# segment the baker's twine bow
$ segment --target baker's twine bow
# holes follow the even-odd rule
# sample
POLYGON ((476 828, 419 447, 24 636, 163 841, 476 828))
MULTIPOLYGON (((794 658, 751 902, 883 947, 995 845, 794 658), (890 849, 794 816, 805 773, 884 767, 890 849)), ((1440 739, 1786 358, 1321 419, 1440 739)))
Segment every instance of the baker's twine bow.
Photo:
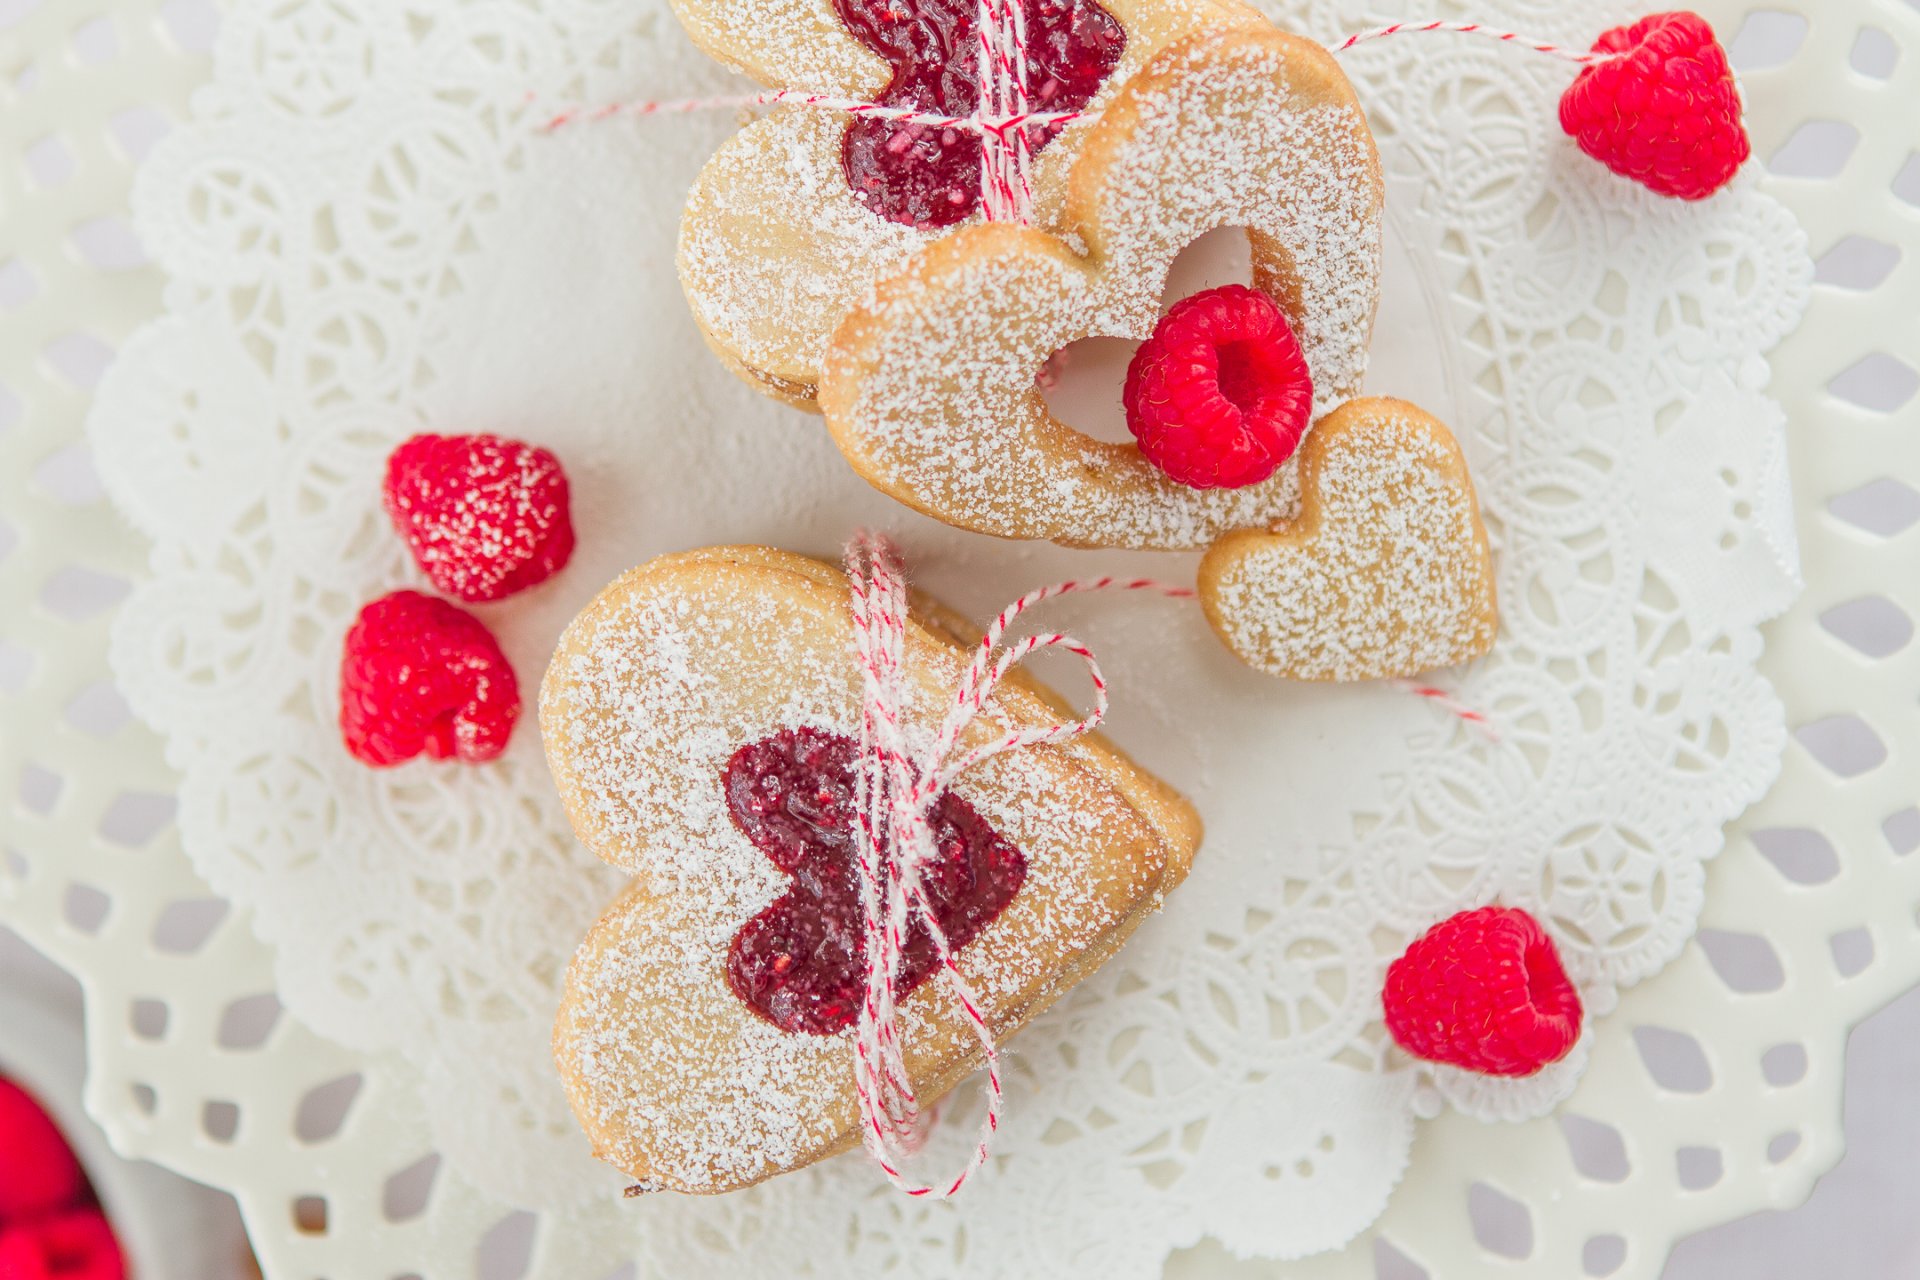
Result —
POLYGON ((938 856, 932 837, 931 810, 962 775, 995 756, 1024 748, 1062 744, 1094 732, 1105 720, 1109 703, 1107 682, 1091 649, 1065 632, 1035 633, 1002 646, 1010 627, 1032 607, 1062 596, 1100 592, 1141 592, 1191 599, 1194 590, 1145 579, 1102 578, 1064 582, 1028 593, 1004 609, 986 629, 933 738, 918 748, 903 719, 907 684, 904 659, 908 606, 904 565, 898 548, 882 535, 864 531, 851 540, 846 559, 855 646, 863 677, 863 708, 855 790, 855 862, 861 896, 866 962, 865 994, 855 1036, 855 1077, 864 1146, 895 1186, 913 1197, 947 1198, 955 1194, 987 1160, 1001 1117, 1004 1095, 1000 1052, 982 1000, 964 975, 926 897, 922 873, 938 856), (902 1166, 925 1140, 920 1105, 905 1064, 906 1050, 898 1016, 899 984, 909 929, 923 925, 934 947, 940 977, 952 994, 983 1054, 987 1107, 974 1150, 956 1175, 942 1183, 922 1183, 906 1175, 902 1166), (1082 660, 1093 688, 1093 708, 1081 719, 1014 728, 964 750, 961 740, 985 711, 1007 674, 1036 652, 1058 649, 1082 660))

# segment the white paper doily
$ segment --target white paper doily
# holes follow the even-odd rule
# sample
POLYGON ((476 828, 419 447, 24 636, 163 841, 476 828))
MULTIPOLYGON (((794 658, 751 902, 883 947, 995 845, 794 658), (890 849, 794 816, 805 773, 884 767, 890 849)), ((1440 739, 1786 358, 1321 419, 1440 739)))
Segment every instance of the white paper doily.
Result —
MULTIPOLYGON (((385 454, 420 428, 489 430, 537 438, 569 463, 583 548, 566 576, 532 597, 486 610, 531 689, 566 620, 630 565, 659 552, 734 540, 831 553, 856 521, 896 527, 928 589, 982 616, 1032 584, 1119 566, 1117 557, 998 543, 903 514, 852 473, 815 422, 759 397, 704 354, 671 265, 683 193, 734 121, 676 118, 542 135, 543 101, 708 94, 726 86, 658 1, 528 13, 510 0, 419 0, 410 15, 378 2, 237 6, 190 125, 158 146, 133 189, 136 229, 169 277, 168 316, 132 337, 100 388, 90 427, 108 492, 156 546, 152 570, 119 610, 112 657, 122 690, 180 767, 182 840, 195 864, 275 948, 278 993, 305 1023, 353 1048, 397 1052, 423 1072, 435 1142, 461 1177, 510 1202, 571 1217, 612 1199, 626 1179, 592 1160, 551 1067, 551 1027, 566 960, 616 886, 572 837, 531 731, 497 768, 366 770, 340 750, 338 644, 362 602, 418 578, 382 525, 377 483, 385 454)), ((921 1270, 1007 1274, 1052 1244, 1051 1271, 1085 1273, 1079 1242, 1102 1238, 1143 1277, 1174 1247, 1205 1235, 1249 1256, 1297 1257, 1341 1246, 1380 1213, 1408 1158, 1419 1081, 1379 1033, 1376 996, 1385 964, 1436 918, 1492 900, 1529 906, 1548 923, 1595 1017, 1676 955, 1698 918, 1704 869, 1726 822, 1765 792, 1785 739, 1782 709, 1755 669, 1759 623, 1785 609, 1797 587, 1781 414, 1763 395, 1766 351, 1797 322, 1812 274, 1797 224, 1750 179, 1696 207, 1652 197, 1549 141, 1565 68, 1485 44, 1404 41, 1349 58, 1383 149, 1402 276, 1383 304, 1382 331, 1431 343, 1378 362, 1371 384, 1427 404, 1461 433, 1493 537, 1504 609, 1497 651, 1456 683, 1501 726, 1498 745, 1401 694, 1275 683, 1229 660, 1193 609, 1089 609, 1074 629, 1100 647, 1118 692, 1115 737, 1194 800, 1209 826, 1201 873, 1119 957, 1021 1042, 1002 1160, 964 1200, 911 1214, 921 1270), (1108 1190, 1051 1205, 1047 1190, 1099 1168, 1108 1190)), ((629 1208, 625 1243, 666 1271, 761 1276, 792 1246, 765 1218, 858 1239, 856 1271, 897 1268, 901 1213, 871 1167, 843 1160, 741 1196, 629 1208)), ((1519 1083, 1439 1076, 1433 1098, 1504 1117, 1543 1113, 1576 1082, 1569 1068, 1519 1083)), ((1592 18, 1490 11, 1489 19, 1575 41, 1592 18)), ((1300 5, 1282 16, 1326 39, 1389 14, 1308 15, 1300 5)), ((1191 558, 1139 557, 1135 571, 1190 574, 1191 558)))
MULTIPOLYGON (((272 1098, 260 1092, 268 1084, 273 1084, 277 1096, 292 1097, 301 1093, 297 1086, 287 1095, 281 1087, 298 1078, 318 1083, 310 1073, 316 1061, 331 1066, 341 1062, 300 1045, 308 1060, 296 1057, 288 1061, 284 1073, 259 1071, 259 1057, 244 1063, 248 1069, 228 1073, 229 1079, 219 1082, 203 1072, 192 1077, 191 1087, 182 1071, 157 1071, 131 1076, 110 1072, 105 1073, 123 1088, 129 1078, 139 1079, 151 1091, 155 1081, 170 1082, 164 1096, 154 1091, 147 1094, 155 1113, 153 1120, 142 1122, 157 1131, 184 1135, 199 1122, 203 1130, 199 1142, 201 1153, 191 1154, 175 1140, 176 1159, 184 1158, 211 1166, 221 1161, 217 1144, 223 1141, 233 1146, 258 1151, 257 1143, 273 1141, 276 1133, 283 1144, 287 1124, 275 1121, 272 1098), (233 1096, 244 1096, 244 1124, 207 1123, 206 1107, 195 1113, 194 1098, 204 1096, 213 1101, 208 1088, 231 1087, 233 1096)), ((464 1252, 460 1250, 430 1254, 415 1251, 428 1249, 425 1235, 405 1225, 373 1230, 370 1225, 377 1214, 368 1212, 382 1207, 352 1193, 344 1183, 328 1183, 324 1187, 303 1180, 296 1162, 283 1161, 252 1165, 256 1179, 247 1189, 247 1197, 259 1211, 256 1221, 293 1221, 288 1216, 288 1201, 306 1193, 319 1192, 331 1198, 333 1213, 331 1229, 322 1234, 285 1236, 281 1247, 291 1248, 297 1240, 312 1242, 329 1241, 328 1247, 365 1247, 370 1240, 385 1248, 383 1252, 362 1256, 378 1256, 386 1266, 397 1268, 402 1257, 411 1257, 422 1270, 461 1269, 464 1252), (410 1240, 416 1242, 411 1250, 404 1243, 410 1240), (266 1217, 270 1205, 272 1218, 266 1217)), ((362 1175, 370 1168, 399 1171, 412 1161, 391 1159, 396 1155, 410 1152, 416 1155, 424 1151, 418 1129, 391 1123, 396 1098, 390 1091, 395 1085, 388 1069, 372 1065, 367 1072, 367 1085, 350 1113, 346 1126, 330 1137, 332 1142, 348 1144, 335 1150, 369 1151, 377 1146, 387 1148, 353 1163, 362 1175)), ((456 1185, 451 1177, 442 1177, 441 1190, 427 1205, 427 1217, 436 1239, 471 1238, 491 1219, 486 1205, 472 1195, 449 1192, 448 1187, 456 1185)), ((609 1235, 604 1231, 596 1233, 589 1227, 586 1231, 544 1232, 538 1261, 543 1272, 551 1267, 554 1274, 591 1274, 588 1258, 574 1251, 590 1250, 592 1255, 610 1259, 618 1255, 603 1251, 609 1235)), ((127 904, 135 889, 128 887, 124 876, 109 880, 101 876, 113 891, 110 906, 103 917, 89 908, 90 900, 82 893, 76 908, 72 891, 64 895, 77 921, 72 928, 90 927, 103 936, 120 936, 122 954, 128 945, 124 924, 133 908, 127 904)), ((177 1009, 178 1028, 169 1026, 164 1043, 210 1043, 209 1026, 196 1027, 186 1013, 201 997, 188 997, 185 989, 169 985, 165 989, 167 1001, 177 1009)), ((21 863, 28 876, 21 900, 44 905, 59 903, 62 895, 55 889, 45 889, 49 875, 35 875, 36 864, 26 860, 35 857, 39 850, 29 838, 20 842, 28 848, 21 863)), ((1402 1247, 1428 1258, 1445 1257, 1447 1233, 1444 1229, 1417 1232, 1395 1231, 1395 1238, 1402 1242, 1402 1247)), ((1525 1140, 1528 1129, 1491 1131, 1500 1136, 1490 1143, 1478 1144, 1504 1152, 1539 1148, 1540 1143, 1525 1140)), ((1557 1250, 1564 1253, 1566 1242, 1558 1232, 1547 1232, 1543 1226, 1535 1230, 1536 1252, 1544 1257, 1557 1250)), ((1457 1128, 1456 1122, 1445 1122, 1422 1136, 1420 1159, 1424 1166, 1429 1159, 1426 1148, 1434 1143, 1451 1139, 1457 1128)), ((1537 1214, 1548 1212, 1544 1201, 1537 1201, 1531 1191, 1538 1183, 1516 1182, 1501 1176, 1501 1184, 1533 1205, 1537 1214)), ((1422 1202, 1426 1198, 1428 1182, 1424 1175, 1417 1188, 1412 1187, 1398 1199, 1394 1213, 1388 1220, 1388 1229, 1409 1201, 1422 1202)), ((40 754, 70 768, 47 769, 48 773, 62 778, 79 777, 80 766, 72 764, 73 757, 64 758, 47 752, 58 746, 57 742, 42 750, 40 754)), ((1506 1167, 1511 1156, 1472 1165, 1474 1176, 1493 1177, 1506 1167)), ((230 977, 211 982, 196 976, 197 992, 212 992, 211 1000, 221 992, 233 990, 230 977)), ((1750 1171, 1730 1158, 1722 1183, 1747 1182, 1750 1171)), ((295 1029, 286 1024, 269 1043, 278 1060, 285 1042, 298 1037, 295 1029)), ((1606 1075, 1608 1060, 1608 1040, 1603 1034, 1596 1055, 1596 1080, 1606 1075)), ((230 950, 240 944, 234 941, 232 923, 216 929, 212 935, 230 950)), ((125 974, 125 982, 145 978, 155 989, 161 986, 151 965, 139 975, 125 974)), ((405 1218, 410 1205, 391 1201, 384 1206, 388 1217, 405 1218)), ((51 802, 54 815, 72 814, 68 793, 51 802)), ((1903 829, 1896 820, 1883 834, 1875 830, 1875 838, 1885 841, 1898 839, 1903 829)), ((126 1105, 116 1102, 106 1109, 117 1113, 124 1136, 127 1125, 126 1105)), ((1764 147, 1767 137, 1762 104, 1756 104, 1756 122, 1764 147)), ((1686 964, 1672 971, 1650 990, 1672 985, 1676 980, 1674 975, 1686 973, 1686 964)), ((43 789, 38 795, 23 798, 26 807, 47 807, 43 789)), ((308 1204, 302 1212, 309 1227, 315 1226, 317 1205, 308 1204)), ((74 932, 62 950, 86 952, 74 932)), ((1728 1098, 1728 1083, 1715 1078, 1714 1096, 1728 1098)), ((1782 1165, 1789 1169, 1806 1167, 1805 1162, 1788 1155, 1782 1165)), ((96 1104, 106 1102, 105 1085, 96 1081, 96 1104)), ((215 949, 211 940, 195 960, 205 960, 215 949)), ((45 668, 35 668, 31 685, 38 687, 45 668)), ((1873 465, 1885 467, 1886 454, 1871 455, 1873 465)), ((1890 817, 1902 812, 1897 804, 1889 803, 1885 811, 1890 817)), ((1464 1226, 1466 1218, 1455 1208, 1450 1216, 1464 1226)), ((1888 769, 1885 765, 1868 776, 1881 779, 1888 769)), ((1648 1228, 1637 1217, 1633 1224, 1637 1233, 1648 1228)), ((1607 1117, 1625 1126, 1631 1116, 1607 1117)), ((1592 1081, 1586 1087, 1588 1095, 1601 1086, 1592 1081)), ((193 967, 198 976, 207 966, 197 962, 193 967)), ((70 540, 61 544, 63 550, 70 550, 76 543, 70 540)), ((404 1200, 404 1181, 394 1194, 404 1200)), ((1629 998, 1634 1001, 1642 1000, 1644 989, 1629 998)), ((87 817, 96 819, 102 809, 95 808, 87 817)), ((977 606, 989 601, 969 599, 967 603, 977 606)), ((1683 1022, 1690 1027, 1699 1027, 1698 1019, 1683 1022)), ((217 1016, 201 1019, 209 1025, 218 1020, 217 1016)), ((221 1004, 217 1002, 206 1007, 217 1012, 221 1004)), ((1850 990, 1862 990, 1862 984, 1856 981, 1850 990)), ((1616 1036, 1612 1042, 1617 1047, 1625 1041, 1616 1036)), ((1700 1200, 1711 1201, 1717 1197, 1703 1194, 1700 1200)), ((1808 1044, 1805 1051, 1812 1054, 1817 1046, 1808 1044)), ((12 572, 18 560, 3 567, 12 572)), ((321 9, 338 10, 338 6, 316 6, 321 9)), ((1816 576, 1816 594, 1824 594, 1819 590, 1820 579, 1816 576)), ((352 1270, 346 1264, 329 1269, 352 1270)), ((1789 756, 1790 769, 1799 757, 1789 756)), ((1652 1242, 1655 1247, 1666 1238, 1662 1236, 1652 1242)), ((1879 474, 1865 469, 1857 475, 1879 474)), ((44 526, 30 525, 36 534, 44 526)), ((140 938, 137 923, 132 938, 140 938)), ((1803 1021, 1777 1025, 1807 1025, 1803 1021)), ((1716 869, 1717 878, 1728 874, 1716 869)), ((116 987, 123 991, 130 989, 123 984, 116 987)), ((1816 479, 1826 473, 1815 470, 1816 479)), ((212 1035, 217 1037, 220 1031, 213 1027, 212 1035)), ((404 1112, 404 1100, 396 1102, 404 1112)), ((18 508, 9 504, 9 514, 18 508)), ((1844 915, 1840 918, 1853 919, 1855 915, 1844 915)), ((229 1166, 236 1170, 241 1167, 238 1163, 229 1166)), ((285 1233, 268 1233, 277 1238, 285 1233)), ((123 1017, 126 1005, 119 1005, 123 1017)), ((231 1106, 231 1099, 219 1100, 231 1106)), ((121 730, 122 737, 133 731, 121 730)), ((1802 474, 1797 464, 1796 478, 1802 474)), ((1881 733, 1884 740, 1891 730, 1881 733)), ((223 1181, 235 1180, 229 1174, 223 1181)), ((55 702, 56 713, 62 704, 55 702)), ((1608 1024, 1601 1022, 1603 1033, 1608 1024)), ((29 421, 38 426, 38 418, 29 421)), ((39 455, 30 455, 38 463, 39 455)), ((85 820, 77 820, 84 829, 85 820)), ((1809 1071, 1809 1079, 1818 1073, 1809 1071)), ((1816 233, 1816 247, 1821 244, 1816 233)), ((1856 551, 1856 558, 1866 558, 1856 551)))

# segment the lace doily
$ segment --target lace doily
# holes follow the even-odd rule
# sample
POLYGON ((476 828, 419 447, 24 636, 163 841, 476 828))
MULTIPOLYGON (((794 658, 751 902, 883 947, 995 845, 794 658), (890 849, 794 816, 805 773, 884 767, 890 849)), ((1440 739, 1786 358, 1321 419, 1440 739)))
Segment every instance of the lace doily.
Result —
MULTIPOLYGON (((1538 1115, 1574 1084, 1578 1065, 1514 1088, 1415 1072, 1384 1046, 1376 1011, 1379 968, 1433 918, 1498 896, 1549 920, 1595 1015, 1675 956, 1694 927, 1722 825, 1766 790, 1785 740, 1781 707, 1755 671, 1761 621, 1786 607, 1796 587, 1780 414, 1766 398, 1764 351, 1793 327, 1811 278, 1793 219, 1749 181, 1702 208, 1663 204, 1587 165, 1554 140, 1552 105, 1565 72, 1491 50, 1408 40, 1349 56, 1387 160, 1394 247, 1371 388, 1418 399, 1460 431, 1496 543, 1506 624, 1498 651, 1454 683, 1504 729, 1497 745, 1389 691, 1292 688, 1239 670, 1195 617, 1093 607, 1075 626, 1099 647, 1119 691, 1115 736, 1196 800, 1210 824, 1195 878, 1114 964, 1017 1041, 1004 1157, 956 1211, 902 1202, 848 1159, 711 1203, 662 1202, 594 1221, 606 1248, 640 1253, 663 1273, 764 1274, 772 1259, 886 1273, 911 1243, 919 1270, 1148 1276, 1171 1248, 1211 1235, 1236 1252, 1289 1257, 1338 1246, 1376 1216, 1405 1163, 1417 1112, 1538 1115)), ((378 468, 394 441, 421 427, 500 430, 550 443, 576 475, 583 555, 551 588, 488 613, 530 686, 564 620, 613 573, 659 550, 742 539, 826 552, 860 519, 895 527, 934 591, 979 614, 1065 569, 1185 563, 988 544, 905 515, 852 477, 815 423, 763 402, 710 360, 686 318, 671 263, 679 194, 732 123, 698 119, 535 136, 526 100, 705 93, 725 80, 685 43, 664 4, 309 1, 241 4, 223 32, 213 85, 144 169, 135 204, 141 234, 170 275, 166 317, 131 340, 98 397, 92 432, 115 501, 156 543, 152 569, 119 615, 113 656, 126 692, 182 772, 181 827, 196 865, 276 949, 280 995, 302 1019, 354 1048, 405 1055, 419 1071, 437 1142, 463 1179, 511 1203, 556 1209, 613 1193, 621 1179, 588 1160, 545 1057, 560 966, 614 886, 567 834, 530 733, 492 770, 367 773, 342 754, 331 722, 338 640, 360 602, 411 578, 377 508, 378 468)), ((1474 16, 1577 42, 1602 16, 1489 0, 1474 16)), ((1275 14, 1324 38, 1396 14, 1316 3, 1275 14)))

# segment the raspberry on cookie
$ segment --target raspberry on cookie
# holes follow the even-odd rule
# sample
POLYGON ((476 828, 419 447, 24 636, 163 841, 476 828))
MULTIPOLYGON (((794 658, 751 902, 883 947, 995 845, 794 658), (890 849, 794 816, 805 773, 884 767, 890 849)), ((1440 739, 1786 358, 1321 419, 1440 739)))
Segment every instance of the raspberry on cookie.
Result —
MULTIPOLYGON (((1117 91, 1096 120, 1079 126, 1064 215, 1056 230, 996 224, 963 226, 922 252, 849 315, 834 337, 819 402, 842 453, 876 488, 948 524, 1000 536, 1096 547, 1166 550, 1202 549, 1229 531, 1265 524, 1292 511, 1298 493, 1296 467, 1284 462, 1255 483, 1256 469, 1236 464, 1209 489, 1198 427, 1146 412, 1151 370, 1144 367, 1134 389, 1142 443, 1102 441, 1056 418, 1035 379, 1053 354, 1089 336, 1151 339, 1161 321, 1162 287, 1179 252, 1209 231, 1245 227, 1251 245, 1252 287, 1273 304, 1306 365, 1316 415, 1357 394, 1366 370, 1380 275, 1382 184, 1374 141, 1352 86, 1324 47, 1263 25, 1209 32, 1164 49, 1117 91), (1141 451, 1164 443, 1197 464, 1170 474, 1141 451)), ((1254 416, 1263 451, 1280 454, 1299 417, 1299 382, 1276 336, 1254 382, 1271 402, 1254 416)), ((1150 348, 1170 349, 1200 305, 1196 302, 1150 348)), ((1182 405, 1210 414, 1226 405, 1188 395, 1182 405)), ((1257 307, 1257 300, 1238 293, 1236 307, 1257 307)))
POLYGON ((1239 488, 1264 481, 1294 453, 1311 424, 1313 405, 1312 377, 1301 348, 1281 310, 1261 292, 1233 284, 1194 295, 1176 304, 1131 361, 1123 393, 1128 425, 1148 460, 1173 479, 1195 488, 1239 488))

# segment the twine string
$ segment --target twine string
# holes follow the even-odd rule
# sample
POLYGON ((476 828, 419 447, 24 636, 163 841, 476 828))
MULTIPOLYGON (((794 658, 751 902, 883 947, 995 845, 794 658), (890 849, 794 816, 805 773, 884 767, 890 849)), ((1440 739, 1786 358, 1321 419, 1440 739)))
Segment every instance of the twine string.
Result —
MULTIPOLYGON (((616 102, 595 106, 573 105, 559 109, 542 122, 542 131, 553 132, 578 124, 666 115, 683 115, 726 110, 742 110, 783 105, 812 108, 940 130, 1003 131, 1020 124, 1039 129, 1061 128, 1089 114, 1075 111, 1028 112, 1016 117, 980 112, 964 115, 930 113, 911 106, 886 106, 857 99, 802 90, 782 89, 750 94, 671 100, 616 102)), ((528 94, 527 102, 538 103, 537 95, 528 94)))
POLYGON ((1447 690, 1409 679, 1394 679, 1388 682, 1395 688, 1425 700, 1478 730, 1490 741, 1498 745, 1502 739, 1499 729, 1485 712, 1460 701, 1447 690))
MULTIPOLYGON (((989 1158, 1005 1104, 1000 1051, 980 998, 962 971, 925 891, 925 875, 938 859, 930 814, 960 777, 997 755, 1021 749, 1062 744, 1097 731, 1110 706, 1109 685, 1092 649, 1065 631, 1035 632, 1007 644, 1008 633, 1030 609, 1068 595, 1119 592, 1191 599, 1196 591, 1146 578, 1103 577, 1068 581, 1030 591, 1003 609, 984 630, 933 737, 917 750, 904 720, 908 607, 904 561, 897 546, 880 534, 862 531, 848 547, 849 608, 862 678, 861 735, 855 778, 855 865, 859 883, 866 962, 864 996, 854 1042, 855 1083, 863 1145, 893 1185, 913 1197, 947 1198, 955 1195, 989 1158), (904 1171, 905 1161, 923 1147, 926 1129, 907 1067, 898 1011, 906 942, 914 926, 924 928, 933 945, 939 977, 954 998, 982 1054, 986 1077, 986 1111, 969 1157, 955 1175, 941 1183, 918 1182, 904 1171), (1092 686, 1092 707, 1081 718, 1010 728, 967 749, 960 746, 1009 674, 1034 654, 1056 649, 1080 659, 1092 686)), ((1492 733, 1484 715, 1455 701, 1442 690, 1397 680, 1401 687, 1492 733)))
POLYGON ((1327 46, 1336 56, 1361 44, 1404 34, 1423 34, 1439 32, 1480 36, 1581 65, 1589 65, 1612 60, 1620 55, 1611 53, 1575 50, 1519 33, 1472 22, 1429 21, 1395 23, 1354 34, 1327 46))
MULTIPOLYGON (((1044 136, 1100 114, 1097 110, 1029 112, 1026 14, 1024 0, 979 0, 976 58, 980 92, 975 111, 962 115, 928 112, 914 106, 892 107, 839 95, 795 89, 772 90, 748 95, 566 106, 549 115, 542 126, 549 133, 581 122, 782 106, 810 108, 940 130, 955 129, 981 133, 982 212, 988 221, 1030 222, 1033 198, 1030 169, 1033 147, 1028 134, 1039 130, 1044 136)), ((1624 54, 1572 49, 1536 37, 1475 22, 1429 21, 1395 23, 1350 35, 1326 46, 1336 56, 1365 43, 1401 35, 1443 33, 1478 36, 1585 67, 1615 60, 1624 54)))
POLYGON ((1005 1102, 1000 1052, 979 996, 962 972, 925 892, 924 876, 937 858, 930 816, 935 805, 962 775, 995 756, 1022 748, 1060 744, 1096 731, 1109 708, 1108 684, 1091 649, 1069 634, 1057 631, 1029 634, 1008 645, 1007 632, 1032 607, 1063 596, 1097 592, 1145 592, 1190 599, 1194 591, 1145 579, 1101 578, 1060 583, 1025 594, 994 618, 974 650, 940 725, 924 748, 915 749, 903 718, 908 605, 904 565, 897 547, 881 535, 863 531, 848 548, 849 605, 862 681, 861 739, 855 781, 856 853, 867 964, 864 998, 853 1051, 863 1144, 894 1185, 911 1196, 942 1198, 953 1196, 988 1159, 1005 1102), (952 994, 984 1057, 987 1107, 973 1150, 959 1172, 942 1183, 924 1183, 908 1177, 902 1165, 924 1143, 921 1109, 907 1070, 898 1010, 906 941, 914 926, 924 928, 933 945, 939 977, 952 994), (1079 719, 1014 728, 962 751, 960 744, 1010 672, 1033 655, 1055 648, 1081 659, 1094 689, 1093 707, 1079 719))
MULTIPOLYGON (((854 1072, 863 1146, 895 1187, 912 1197, 946 1199, 956 1195, 990 1157, 1005 1103, 1000 1051, 981 999, 958 965, 954 951, 925 892, 924 876, 939 856, 933 840, 931 810, 962 776, 995 756, 1028 747, 1062 744, 1097 731, 1109 713, 1109 685, 1092 650, 1066 632, 1032 633, 1006 645, 1008 631, 1032 608, 1064 596, 1105 592, 1148 593, 1189 600, 1196 591, 1146 578, 1103 577, 1068 581, 1031 591, 1000 611, 977 642, 937 731, 922 749, 914 749, 904 719, 909 608, 904 561, 897 546, 881 534, 861 530, 846 552, 850 616, 862 682, 861 733, 855 773, 855 854, 866 964, 862 1006, 854 1040, 854 1072), (942 1183, 917 1182, 904 1171, 904 1162, 922 1148, 928 1129, 905 1062, 905 1044, 897 1013, 906 942, 915 924, 925 929, 937 958, 937 974, 957 1003, 982 1055, 986 1076, 986 1109, 973 1148, 960 1170, 942 1183), (1093 688, 1093 707, 1081 718, 1013 728, 963 751, 959 743, 988 707, 1003 680, 1032 655, 1054 648, 1080 658, 1093 688)), ((1392 684, 1435 703, 1498 738, 1485 716, 1436 688, 1398 679, 1392 684)), ((626 1188, 629 1199, 652 1194, 659 1186, 645 1181, 626 1188)))
POLYGON ((982 211, 987 221, 1005 221, 1025 225, 1031 221, 1033 195, 1030 172, 1031 149, 1027 135, 1035 120, 1028 110, 1028 78, 1025 0, 980 0, 977 25, 977 62, 979 93, 974 120, 981 135, 982 211))

